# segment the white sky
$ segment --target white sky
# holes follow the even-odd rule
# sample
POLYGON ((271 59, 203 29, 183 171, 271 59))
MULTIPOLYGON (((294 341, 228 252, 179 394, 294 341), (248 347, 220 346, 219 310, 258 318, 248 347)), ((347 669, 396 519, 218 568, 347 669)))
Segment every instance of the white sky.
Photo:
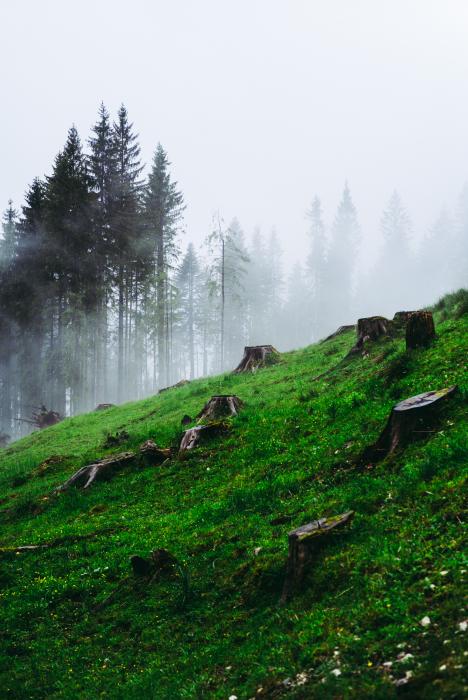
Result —
POLYGON ((187 238, 200 243, 209 230, 213 211, 219 208, 226 221, 236 214, 247 233, 259 224, 266 233, 274 225, 280 235, 289 261, 301 256, 306 239, 305 211, 315 193, 322 197, 327 219, 331 221, 346 178, 359 213, 366 245, 371 252, 377 239, 380 212, 394 187, 399 190, 411 214, 417 236, 426 229, 444 203, 451 207, 468 174, 468 0, 79 0, 0 0, 0 72, 2 103, 0 111, 0 205, 3 210, 11 196, 19 207, 25 189, 35 175, 47 173, 73 121, 85 141, 102 100, 114 114, 123 101, 140 135, 144 159, 148 164, 157 141, 162 141, 173 164, 173 172, 185 195, 187 238))

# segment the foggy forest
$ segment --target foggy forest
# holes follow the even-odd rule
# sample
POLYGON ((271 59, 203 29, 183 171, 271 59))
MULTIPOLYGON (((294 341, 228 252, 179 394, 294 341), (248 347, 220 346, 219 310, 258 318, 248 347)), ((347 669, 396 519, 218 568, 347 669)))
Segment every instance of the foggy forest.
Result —
POLYGON ((402 201, 397 189, 390 193, 373 233, 380 245, 377 259, 367 268, 358 262, 362 237, 358 204, 352 197, 352 183, 345 182, 335 211, 324 211, 319 194, 310 192, 310 202, 304 202, 304 226, 308 235, 308 247, 295 250, 297 262, 288 266, 284 263, 280 239, 274 229, 245 231, 237 218, 228 221, 216 210, 202 246, 194 246, 184 228, 185 197, 171 173, 170 154, 158 143, 150 166, 143 167, 138 133, 123 104, 114 118, 102 103, 90 134, 83 141, 73 125, 62 148, 54 158, 49 175, 33 178, 18 209, 10 200, 3 214, 0 248, 0 429, 3 442, 25 435, 36 425, 31 417, 46 409, 62 416, 77 415, 104 403, 120 403, 145 397, 180 381, 219 373, 234 368, 245 346, 271 342, 282 352, 309 344, 361 316, 418 308, 436 297, 462 286, 468 274, 468 185, 461 183, 450 208, 443 208, 431 227, 414 241, 410 203, 402 201))

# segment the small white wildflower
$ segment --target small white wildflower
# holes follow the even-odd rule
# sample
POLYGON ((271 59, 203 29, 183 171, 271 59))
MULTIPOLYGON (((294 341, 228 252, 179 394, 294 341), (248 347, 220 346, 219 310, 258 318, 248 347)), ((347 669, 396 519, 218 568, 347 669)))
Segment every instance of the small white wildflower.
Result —
POLYGON ((230 695, 228 700, 238 700, 237 696, 235 695, 230 695))
POLYGON ((225 667, 226 672, 227 671, 230 671, 232 668, 232 666, 229 666, 225 667))
POLYGON ((446 664, 444 664, 439 667, 439 671, 445 671, 447 668, 446 664))
POLYGON ((262 547, 257 547, 255 548, 254 548, 253 552, 256 557, 262 549, 262 547))
POLYGON ((420 621, 421 626, 426 627, 430 625, 431 623, 429 616, 424 616, 420 621))
POLYGON ((449 639, 445 639, 443 642, 444 645, 450 644, 451 642, 451 640, 449 639))
POLYGON ((440 573, 441 576, 445 576, 450 572, 447 570, 442 570, 440 573))
POLYGON ((414 658, 413 654, 409 653, 404 654, 404 653, 398 655, 398 662, 403 663, 404 663, 413 658, 414 658))
POLYGON ((336 677, 340 676, 341 674, 341 670, 338 668, 336 668, 332 670, 331 673, 333 675, 336 677))
POLYGON ((467 620, 463 620, 465 621, 460 622, 458 626, 460 631, 465 632, 467 629, 468 625, 468 621, 467 620))
POLYGON ((393 662, 391 661, 385 661, 387 662, 383 662, 383 666, 387 668, 391 668, 393 666, 393 662))
POLYGON ((429 584, 431 585, 429 586, 431 590, 433 590, 437 587, 433 584, 429 584))

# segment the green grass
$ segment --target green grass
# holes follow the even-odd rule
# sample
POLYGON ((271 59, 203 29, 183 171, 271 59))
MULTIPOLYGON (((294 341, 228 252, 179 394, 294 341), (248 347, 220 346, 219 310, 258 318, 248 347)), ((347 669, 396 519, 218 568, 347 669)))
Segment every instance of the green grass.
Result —
POLYGON ((146 400, 71 419, 19 441, 0 453, 1 594, 0 664, 2 697, 23 698, 220 698, 278 697, 278 684, 290 677, 287 698, 462 698, 466 692, 463 675, 463 574, 463 493, 468 453, 467 315, 446 312, 432 347, 406 354, 402 338, 384 340, 372 346, 370 356, 338 364, 354 342, 353 333, 282 356, 281 362, 250 375, 226 375, 199 381, 146 400), (177 445, 183 414, 195 415, 213 393, 236 393, 245 403, 245 409, 231 423, 230 433, 162 466, 122 470, 113 480, 54 496, 52 490, 81 466, 104 454, 132 448, 151 437, 162 447, 177 445), (441 411, 439 429, 392 457, 369 469, 357 469, 352 461, 377 437, 393 404, 408 396, 457 383, 460 391, 441 411), (283 608, 278 604, 284 579, 288 531, 308 521, 355 509, 353 526, 328 540, 311 566, 302 592, 283 608), (181 561, 181 570, 147 584, 130 576, 129 555, 147 555, 155 548, 167 548, 181 561), (130 434, 127 442, 112 451, 102 449, 107 434, 124 429, 130 434), (52 542, 48 549, 16 553, 13 547, 52 542), (335 365, 335 369, 318 381, 312 378, 335 365), (407 685, 392 683, 409 672, 407 685), (271 521, 282 516, 288 521, 275 526, 271 521), (419 623, 427 615, 432 622, 426 628, 419 623), (106 605, 99 605, 116 590, 106 605))

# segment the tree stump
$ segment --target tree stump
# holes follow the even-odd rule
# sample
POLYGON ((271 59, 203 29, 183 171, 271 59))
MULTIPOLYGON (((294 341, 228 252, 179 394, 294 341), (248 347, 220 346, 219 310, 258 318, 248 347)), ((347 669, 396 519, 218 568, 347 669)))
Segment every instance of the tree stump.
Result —
POLYGON ((115 404, 111 403, 101 403, 96 406, 95 411, 99 411, 106 410, 110 408, 115 407, 115 404))
POLYGON ((184 452, 192 449, 198 445, 202 441, 226 431, 228 428, 227 424, 222 421, 218 421, 209 424, 196 426, 187 430, 183 433, 179 448, 179 452, 184 452))
POLYGON ((351 325, 344 325, 339 327, 335 332, 331 334, 321 341, 321 343, 324 343, 337 337, 349 331, 354 330, 355 330, 355 325, 353 324, 351 325))
POLYGON ((306 566, 310 561, 319 544, 323 541, 323 537, 329 534, 337 528, 342 527, 351 521, 354 515, 354 511, 350 511, 330 518, 323 518, 312 522, 298 528, 288 534, 289 549, 286 576, 280 601, 282 604, 286 603, 302 583, 306 566))
POLYGON ((271 345, 262 345, 260 346, 245 346, 244 351, 244 355, 239 365, 232 371, 235 373, 253 371, 271 362, 275 362, 279 357, 279 352, 271 345))
POLYGON ((134 463, 136 457, 135 453, 130 451, 117 454, 83 467, 74 474, 63 484, 55 489, 58 493, 66 490, 72 486, 83 486, 83 488, 87 488, 92 485, 95 481, 100 480, 110 479, 116 471, 130 464, 134 463))
POLYGON ((159 394, 160 394, 172 389, 179 388, 186 385, 190 383, 190 381, 185 379, 182 379, 175 384, 170 386, 161 388, 158 393, 159 394))
POLYGON ((54 425, 62 421, 63 420, 61 416, 58 412, 52 410, 48 410, 43 404, 37 412, 33 412, 32 417, 32 422, 41 430, 54 425))
POLYGON ((196 417, 197 422, 218 420, 220 418, 228 416, 236 416, 243 405, 243 403, 236 395, 217 395, 211 397, 211 398, 196 417))
POLYGON ((420 347, 424 347, 430 344, 435 337, 435 328, 432 313, 428 311, 417 311, 410 314, 407 320, 406 327, 406 349, 414 349, 420 347))
POLYGON ((364 350, 365 344, 370 341, 375 341, 379 338, 390 334, 393 328, 392 321, 380 316, 373 316, 375 317, 362 318, 358 320, 357 329, 357 342, 349 352, 348 355, 352 355, 364 350))
POLYGON ((394 326, 397 330, 401 330, 405 328, 409 317, 415 311, 399 311, 394 314, 393 321, 394 326))
POLYGON ((444 400, 453 396, 457 389, 456 385, 439 390, 423 393, 401 401, 393 407, 385 427, 378 439, 374 444, 365 450, 361 459, 361 463, 379 461, 407 444, 416 436, 431 433, 430 428, 436 416, 436 411, 444 400))
POLYGON ((167 549, 156 549, 151 554, 150 559, 147 559, 138 555, 134 555, 130 557, 130 562, 134 575, 138 577, 154 577, 165 570, 171 569, 178 564, 178 560, 167 549))
POLYGON ((168 448, 160 448, 153 440, 149 439, 142 444, 139 449, 141 455, 145 463, 152 465, 159 465, 161 464, 171 457, 171 450, 168 448))

